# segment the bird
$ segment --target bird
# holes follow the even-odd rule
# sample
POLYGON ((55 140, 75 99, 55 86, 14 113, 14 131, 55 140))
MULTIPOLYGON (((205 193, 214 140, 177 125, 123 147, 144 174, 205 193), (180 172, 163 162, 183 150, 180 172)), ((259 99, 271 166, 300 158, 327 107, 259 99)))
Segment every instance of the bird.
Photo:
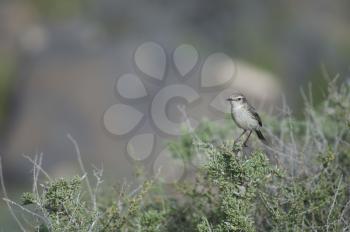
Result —
POLYGON ((247 143, 253 131, 257 134, 257 136, 263 143, 267 143, 266 139, 260 130, 262 126, 262 121, 259 115, 256 111, 254 107, 251 106, 244 95, 240 93, 235 93, 231 95, 226 99, 231 105, 231 116, 236 125, 243 130, 243 131, 235 141, 239 141, 242 136, 248 132, 249 133, 243 144, 244 147, 247 147, 247 143))

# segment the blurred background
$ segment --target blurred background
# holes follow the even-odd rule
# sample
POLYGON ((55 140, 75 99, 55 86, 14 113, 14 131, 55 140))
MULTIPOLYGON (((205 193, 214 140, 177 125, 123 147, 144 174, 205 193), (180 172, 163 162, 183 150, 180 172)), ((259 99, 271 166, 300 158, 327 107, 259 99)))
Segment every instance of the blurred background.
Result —
MULTIPOLYGON (((115 79, 126 73, 139 73, 132 60, 136 47, 147 41, 154 41, 162 45, 167 53, 171 54, 178 45, 185 43, 193 45, 199 51, 201 64, 206 55, 216 52, 223 52, 239 63, 242 70, 240 80, 242 88, 256 85, 260 86, 259 77, 268 86, 259 88, 263 92, 270 92, 269 87, 286 95, 288 103, 297 116, 301 116, 302 99, 300 95, 300 88, 306 88, 311 83, 316 104, 322 97, 326 82, 323 78, 321 66, 326 67, 331 76, 338 74, 344 79, 349 77, 350 39, 350 2, 345 0, 269 1, 254 0, 250 1, 217 1, 201 0, 189 1, 151 0, 147 1, 89 0, 0 0, 0 148, 6 185, 12 198, 16 199, 17 193, 30 187, 32 166, 22 155, 44 154, 43 166, 52 175, 57 177, 75 174, 78 166, 74 148, 66 136, 68 132, 78 141, 85 164, 104 165, 106 175, 114 181, 132 177, 134 162, 124 154, 126 138, 111 136, 105 129, 102 122, 103 114, 110 106, 120 101, 119 96, 115 92, 115 79)), ((0 226, 5 232, 13 222, 2 200, 0 206, 0 226)), ((151 166, 155 156, 144 161, 145 166, 151 166)), ((259 100, 259 93, 250 93, 259 100)))

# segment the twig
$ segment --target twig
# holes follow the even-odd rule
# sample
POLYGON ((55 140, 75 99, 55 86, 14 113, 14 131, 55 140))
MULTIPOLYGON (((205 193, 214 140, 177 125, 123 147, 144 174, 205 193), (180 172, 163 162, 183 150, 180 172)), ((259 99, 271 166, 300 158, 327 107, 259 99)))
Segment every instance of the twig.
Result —
POLYGON ((329 231, 329 221, 330 217, 335 205, 336 201, 339 191, 340 185, 342 181, 342 177, 343 177, 341 174, 338 184, 333 200, 329 213, 327 217, 327 232, 329 231))
MULTIPOLYGON (((41 171, 47 179, 51 182, 52 180, 48 173, 40 166, 35 162, 34 161, 32 158, 26 155, 23 155, 23 157, 30 161, 33 165, 41 171)), ((40 155, 42 155, 41 153, 40 155)))
MULTIPOLYGON (((94 166, 95 171, 94 169, 93 173, 96 179, 96 182, 93 194, 94 199, 93 202, 96 202, 97 205, 97 201, 96 197, 97 197, 100 186, 103 182, 102 178, 103 174, 103 164, 101 168, 102 169, 99 169, 95 167, 94 166)), ((96 211, 97 209, 97 207, 93 209, 96 211)))
MULTIPOLYGON (((26 232, 25 228, 24 227, 14 212, 9 202, 4 199, 12 216, 16 222, 19 227, 20 227, 21 231, 26 232)), ((8 196, 4 181, 3 174, 2 162, 2 158, 0 155, 0 175, 1 187, 3 191, 3 196, 4 194, 5 198, 8 198, 8 196)))
MULTIPOLYGON (((29 213, 30 214, 35 217, 39 218, 45 223, 47 223, 47 220, 45 218, 38 214, 28 209, 13 201, 7 198, 3 198, 4 201, 9 204, 16 205, 14 206, 18 207, 25 212, 29 213)), ((26 231, 24 228, 23 231, 26 231)))
POLYGON ((77 141, 69 134, 67 134, 68 139, 72 142, 75 148, 77 157, 81 171, 83 172, 83 175, 86 175, 86 182, 90 197, 93 203, 93 207, 95 211, 97 207, 96 201, 92 190, 92 189, 91 185, 87 176, 87 171, 86 173, 85 167, 82 160, 80 150, 77 141))
POLYGON ((50 220, 49 217, 47 210, 44 208, 42 200, 38 190, 38 179, 40 172, 40 170, 49 181, 53 181, 52 180, 48 174, 41 166, 42 166, 42 161, 43 155, 41 152, 39 155, 39 158, 36 154, 34 161, 31 157, 24 155, 23 156, 23 157, 30 161, 34 166, 33 169, 33 192, 36 196, 36 203, 38 208, 40 209, 44 216, 45 217, 41 218, 43 221, 43 218, 47 218, 47 220, 46 221, 50 229, 52 225, 50 220))

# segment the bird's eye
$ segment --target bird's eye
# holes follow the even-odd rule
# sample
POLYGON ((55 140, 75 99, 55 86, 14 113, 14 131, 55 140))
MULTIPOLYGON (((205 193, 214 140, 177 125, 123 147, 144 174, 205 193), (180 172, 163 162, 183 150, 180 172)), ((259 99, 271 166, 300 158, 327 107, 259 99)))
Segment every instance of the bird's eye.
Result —
POLYGON ((239 101, 243 99, 241 98, 240 96, 238 99, 239 101))

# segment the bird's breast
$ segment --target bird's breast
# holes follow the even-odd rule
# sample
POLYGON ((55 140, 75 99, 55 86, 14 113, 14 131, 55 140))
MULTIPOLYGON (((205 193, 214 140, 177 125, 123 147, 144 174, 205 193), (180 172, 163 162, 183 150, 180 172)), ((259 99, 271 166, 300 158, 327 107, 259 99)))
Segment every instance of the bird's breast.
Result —
POLYGON ((233 111, 233 116, 234 120, 237 124, 237 125, 243 129, 249 130, 256 129, 258 126, 259 125, 257 120, 253 117, 249 111, 243 107, 238 107, 240 108, 235 108, 233 111))

